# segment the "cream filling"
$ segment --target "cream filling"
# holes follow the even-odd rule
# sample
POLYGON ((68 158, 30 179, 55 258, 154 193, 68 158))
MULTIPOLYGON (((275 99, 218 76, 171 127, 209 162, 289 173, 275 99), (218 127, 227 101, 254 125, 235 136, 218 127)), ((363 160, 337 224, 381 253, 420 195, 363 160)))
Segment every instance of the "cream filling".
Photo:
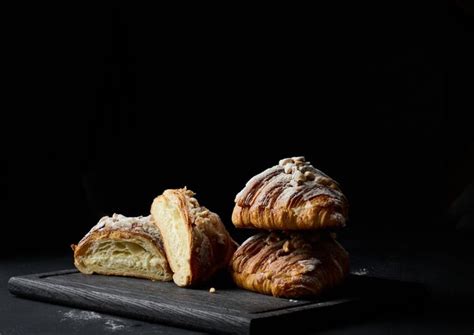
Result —
POLYGON ((153 273, 156 275, 163 275, 165 272, 165 260, 161 257, 157 256, 153 253, 148 251, 145 247, 135 242, 127 241, 120 241, 107 239, 96 242, 90 249, 88 253, 82 260, 83 264, 94 271, 117 272, 126 272, 146 274, 153 273))

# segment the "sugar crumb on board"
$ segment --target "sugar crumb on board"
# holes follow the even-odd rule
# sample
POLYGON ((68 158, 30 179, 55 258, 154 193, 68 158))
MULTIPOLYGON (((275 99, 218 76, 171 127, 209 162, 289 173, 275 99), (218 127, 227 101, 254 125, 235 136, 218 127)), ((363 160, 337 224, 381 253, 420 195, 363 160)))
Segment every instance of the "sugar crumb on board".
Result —
POLYGON ((117 320, 109 317, 103 316, 98 313, 91 311, 85 311, 71 310, 66 312, 60 311, 58 312, 62 315, 61 322, 68 321, 85 323, 86 322, 98 322, 103 323, 104 328, 107 330, 115 331, 123 329, 127 326, 126 325, 117 320))
POLYGON ((117 323, 113 320, 109 319, 111 320, 107 320, 105 323, 106 328, 107 328, 113 331, 122 329, 126 326, 125 325, 117 323))
POLYGON ((84 321, 91 320, 95 320, 100 319, 103 317, 101 315, 95 312, 89 311, 82 311, 70 310, 72 311, 65 312, 59 311, 62 312, 63 317, 60 321, 68 320, 81 321, 86 320, 84 321))
POLYGON ((366 275, 369 273, 367 269, 365 268, 360 268, 359 270, 351 272, 353 275, 357 275, 361 276, 366 275))

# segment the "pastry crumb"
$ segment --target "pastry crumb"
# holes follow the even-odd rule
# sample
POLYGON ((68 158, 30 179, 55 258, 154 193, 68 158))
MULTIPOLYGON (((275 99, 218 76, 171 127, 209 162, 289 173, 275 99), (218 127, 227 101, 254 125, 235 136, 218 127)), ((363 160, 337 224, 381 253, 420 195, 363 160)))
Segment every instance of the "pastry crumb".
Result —
POLYGON ((216 291, 217 290, 213 287, 212 286, 209 290, 210 293, 215 293, 216 291))

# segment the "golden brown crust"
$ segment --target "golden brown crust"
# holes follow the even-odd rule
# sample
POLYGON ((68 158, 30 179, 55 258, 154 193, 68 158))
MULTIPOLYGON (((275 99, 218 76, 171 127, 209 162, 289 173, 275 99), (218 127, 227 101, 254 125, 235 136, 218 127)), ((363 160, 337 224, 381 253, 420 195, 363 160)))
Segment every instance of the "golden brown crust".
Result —
MULTIPOLYGON (((152 221, 151 216, 145 217, 125 217, 121 215, 115 214, 111 217, 105 216, 85 235, 77 245, 71 245, 74 255, 74 263, 77 269, 85 274, 89 274, 96 273, 106 275, 115 275, 137 277, 153 280, 168 281, 172 279, 172 273, 167 262, 160 233, 152 221), (156 264, 152 263, 147 271, 140 272, 131 264, 128 266, 123 266, 107 267, 107 262, 104 258, 104 263, 100 266, 88 263, 88 259, 95 254, 100 248, 99 244, 104 242, 125 243, 133 244, 146 251, 151 257, 155 257, 156 264)), ((109 260, 115 256, 109 254, 109 260)))
POLYGON ((318 295, 327 290, 340 284, 349 272, 349 255, 329 234, 324 234, 305 232, 272 232, 270 233, 261 233, 251 237, 242 244, 233 255, 230 265, 230 271, 236 284, 242 288, 278 297, 295 298, 318 295))
POLYGON ((348 207, 346 198, 335 181, 306 162, 303 157, 294 157, 281 160, 279 164, 262 172, 251 179, 240 193, 236 196, 234 209, 232 215, 232 221, 237 228, 254 228, 284 230, 302 230, 343 227, 347 219, 348 207))
POLYGON ((153 217, 163 236, 164 246, 167 255, 173 272, 179 271, 173 260, 177 253, 171 242, 166 230, 169 229, 167 221, 158 209, 159 203, 172 203, 177 205, 188 235, 187 243, 189 244, 190 255, 188 255, 187 271, 189 269, 189 275, 183 280, 179 280, 174 276, 175 283, 180 286, 191 286, 203 283, 213 276, 217 271, 227 266, 232 256, 238 245, 231 237, 217 214, 200 205, 194 197, 194 193, 186 188, 181 189, 173 189, 165 190, 163 194, 159 196, 154 200, 151 211, 153 217))

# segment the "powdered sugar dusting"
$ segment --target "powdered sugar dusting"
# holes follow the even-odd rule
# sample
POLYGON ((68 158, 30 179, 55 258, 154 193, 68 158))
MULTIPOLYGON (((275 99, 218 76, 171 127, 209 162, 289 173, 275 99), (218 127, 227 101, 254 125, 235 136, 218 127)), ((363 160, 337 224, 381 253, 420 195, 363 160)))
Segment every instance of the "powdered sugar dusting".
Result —
POLYGON ((363 276, 368 274, 369 273, 367 269, 366 268, 362 268, 357 271, 353 271, 352 274, 355 275, 363 276))
POLYGON ((105 323, 106 327, 113 331, 118 330, 125 328, 125 325, 121 324, 118 323, 113 320, 107 320, 105 323))
POLYGON ((155 225, 152 220, 151 215, 147 216, 129 217, 114 213, 111 217, 107 216, 102 217, 99 221, 84 237, 81 241, 82 243, 91 234, 96 231, 104 229, 117 230, 133 231, 145 234, 158 241, 162 239, 158 229, 155 225))
POLYGON ((61 311, 58 312, 62 315, 61 322, 69 321, 72 322, 77 322, 77 327, 81 323, 94 322, 97 324, 103 324, 104 328, 107 330, 115 331, 124 329, 127 325, 117 319, 106 316, 92 311, 87 311, 71 310, 67 312, 61 311))
POLYGON ((64 313, 63 312, 63 317, 60 321, 71 320, 80 321, 85 320, 85 321, 89 320, 93 320, 102 319, 101 315, 95 312, 89 311, 81 311, 71 310, 71 311, 64 313))

